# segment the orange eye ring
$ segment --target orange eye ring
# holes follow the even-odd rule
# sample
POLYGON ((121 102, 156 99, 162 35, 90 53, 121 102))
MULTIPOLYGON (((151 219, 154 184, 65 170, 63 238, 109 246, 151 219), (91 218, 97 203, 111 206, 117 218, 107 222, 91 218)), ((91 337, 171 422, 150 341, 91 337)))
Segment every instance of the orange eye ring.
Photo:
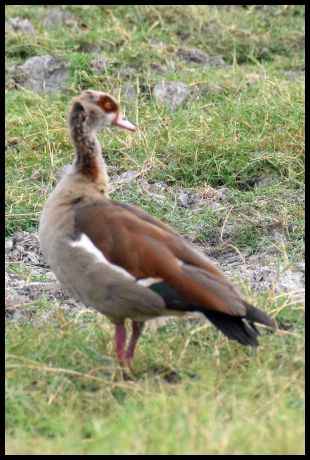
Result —
POLYGON ((111 102, 105 102, 104 105, 104 109, 110 110, 112 107, 112 106, 111 102))

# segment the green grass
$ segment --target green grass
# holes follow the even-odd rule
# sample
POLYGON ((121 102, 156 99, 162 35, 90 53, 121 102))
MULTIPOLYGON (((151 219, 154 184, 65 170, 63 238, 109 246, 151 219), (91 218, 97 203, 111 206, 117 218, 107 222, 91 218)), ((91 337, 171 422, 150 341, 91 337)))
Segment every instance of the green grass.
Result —
POLYGON ((64 330, 54 321, 47 325, 39 326, 24 324, 10 327, 7 346, 8 360, 7 419, 8 431, 7 452, 21 453, 92 454, 179 454, 183 453, 210 454, 301 454, 303 447, 303 367, 302 320, 297 308, 293 314, 295 331, 293 335, 264 335, 261 339, 261 347, 256 350, 246 350, 218 335, 209 324, 203 328, 178 322, 170 323, 156 334, 146 333, 142 339, 136 357, 138 378, 133 381, 124 381, 118 377, 111 353, 113 336, 112 329, 97 314, 86 319, 68 319, 64 330), (177 371, 177 382, 169 383, 162 377, 148 374, 151 368, 164 364, 177 371))
MULTIPOLYGON (((8 237, 18 230, 36 231, 39 215, 46 198, 55 185, 56 171, 72 161, 72 148, 66 124, 68 104, 82 89, 91 88, 118 95, 129 119, 139 126, 135 134, 117 131, 113 137, 102 131, 100 137, 111 172, 143 171, 143 178, 151 182, 162 181, 175 189, 175 196, 165 192, 165 202, 159 203, 137 183, 131 183, 128 193, 115 192, 112 197, 136 204, 158 216, 215 253, 224 255, 228 245, 243 253, 252 254, 261 252, 278 256, 279 265, 302 261, 304 248, 304 78, 288 79, 284 72, 304 70, 304 6, 278 6, 223 9, 207 6, 91 6, 69 6, 68 10, 77 16, 72 25, 45 26, 42 18, 55 6, 6 6, 6 18, 18 16, 29 19, 38 33, 33 37, 18 34, 6 36, 6 62, 8 66, 18 65, 34 55, 51 54, 62 55, 71 66, 67 87, 55 95, 36 94, 18 85, 8 75, 6 93, 6 233, 8 237), (185 82, 193 87, 193 94, 177 111, 171 111, 151 97, 153 84, 164 80, 185 82), (204 205, 199 212, 181 207, 177 200, 179 190, 204 192, 228 186, 230 192, 217 209, 204 205), (180 45, 200 48, 212 56, 221 55, 229 65, 217 68, 179 61, 175 53, 180 45), (106 71, 96 76, 90 66, 94 50, 101 50, 110 63, 106 71), (126 101, 120 92, 121 84, 132 82, 138 93, 138 104, 126 101), (253 181, 267 175, 271 181, 264 187, 253 187, 253 181), (207 86, 213 83, 220 85, 224 92, 210 94, 207 86), (167 48, 157 48, 149 41, 154 38, 166 42, 167 48)), ((34 317, 34 322, 10 323, 7 327, 7 453, 14 454, 191 454, 303 454, 303 307, 290 296, 268 291, 259 294, 244 287, 247 298, 272 314, 286 332, 262 335, 260 348, 253 350, 244 349, 220 336, 210 324, 203 327, 174 320, 156 333, 146 332, 140 343, 135 361, 138 377, 132 381, 122 381, 114 363, 112 326, 96 313, 75 314, 67 311, 61 324, 55 319, 39 322, 54 306, 44 298, 25 306, 34 317), (176 381, 171 383, 150 370, 163 364, 176 371, 176 381)), ((9 264, 9 270, 24 279, 32 275, 22 263, 9 264)))
MULTIPOLYGON (((229 55, 233 61, 233 66, 203 69, 195 64, 179 63, 178 69, 163 73, 149 68, 152 63, 164 64, 175 58, 176 46, 180 43, 178 26, 183 17, 184 9, 175 7, 164 9, 149 7, 134 7, 132 12, 125 8, 108 8, 72 9, 83 24, 82 37, 66 28, 60 38, 57 28, 50 28, 43 34, 36 7, 28 7, 27 13, 20 7, 19 14, 31 19, 39 32, 32 44, 44 39, 55 54, 63 55, 71 66, 71 76, 67 89, 54 96, 36 95, 21 88, 7 92, 6 108, 7 116, 7 235, 19 229, 32 230, 37 227, 38 216, 48 192, 54 184, 53 176, 58 169, 72 160, 72 148, 65 123, 69 100, 83 88, 92 87, 118 94, 122 82, 131 81, 139 92, 138 106, 124 101, 128 116, 140 127, 136 135, 118 133, 112 137, 102 133, 100 138, 108 157, 108 163, 121 171, 145 168, 145 178, 156 181, 161 180, 178 186, 200 188, 206 183, 214 187, 226 186, 248 192, 239 194, 234 203, 226 203, 226 207, 234 205, 235 211, 230 216, 231 221, 239 221, 237 209, 242 209, 244 203, 252 200, 252 192, 247 185, 252 178, 267 174, 273 179, 270 188, 255 190, 256 202, 262 203, 271 195, 277 195, 278 200, 268 212, 270 219, 278 220, 280 214, 282 229, 288 236, 292 249, 289 256, 297 260, 303 255, 302 230, 292 232, 303 213, 302 204, 291 205, 287 214, 286 196, 292 193, 303 195, 304 123, 304 79, 288 80, 284 77, 284 69, 302 69, 303 56, 295 41, 301 40, 303 28, 292 28, 292 17, 302 25, 301 9, 271 10, 276 26, 271 30, 280 37, 270 35, 269 13, 238 10, 219 13, 216 8, 191 8, 194 28, 200 13, 206 22, 199 19, 200 31, 194 30, 196 42, 192 38, 185 43, 190 46, 201 46, 201 36, 208 44, 207 51, 211 54, 222 54, 229 63, 229 55), (197 88, 198 94, 192 96, 190 105, 172 112, 154 101, 147 89, 161 79, 183 81, 197 88), (244 20, 250 24, 258 38, 253 41, 257 47, 278 43, 277 51, 272 52, 272 59, 262 61, 253 55, 248 60, 242 59, 236 51, 246 38, 244 20), (112 63, 106 72, 97 76, 90 69, 91 54, 77 51, 78 46, 86 40, 83 35, 93 38, 88 43, 101 47, 112 63), (163 39, 171 47, 157 50, 148 40, 155 37, 163 39), (209 83, 220 83, 224 91, 220 94, 207 94, 206 89, 209 83), (218 28, 222 42, 215 43, 207 26, 211 23, 218 28), (126 35, 126 46, 121 46, 113 35, 121 28, 120 24, 125 25, 119 37, 126 35), (104 31, 112 34, 110 46, 98 31, 104 19, 105 23, 104 31), (240 38, 229 43, 222 29, 240 38), (286 56, 276 39, 286 40, 287 50, 286 56), (128 77, 122 77, 121 71, 135 65, 128 77), (157 23, 163 14, 163 21, 150 31, 147 26, 157 23), (170 24, 169 20, 172 10, 178 20, 170 24), (127 32, 127 27, 134 22, 135 27, 127 32), (292 58, 289 63, 284 60, 288 55, 292 58), (239 37, 237 24, 242 25, 239 37), (279 70, 279 59, 283 66, 279 70), (299 57, 299 64, 293 62, 299 57)), ((242 248, 250 248, 254 251, 265 243, 264 232, 255 232, 256 218, 252 224, 247 221, 245 231, 256 235, 250 242, 239 240, 238 235, 230 242, 242 248)), ((24 47, 24 36, 12 36, 7 43, 7 57, 9 62, 21 62, 11 40, 24 47)), ((173 213, 176 205, 168 201, 166 206, 173 213)), ((16 6, 6 9, 14 16, 16 6)), ((40 48, 37 54, 49 52, 40 48)), ((262 211, 259 221, 265 217, 262 211)), ((191 221, 191 213, 186 218, 191 221)))

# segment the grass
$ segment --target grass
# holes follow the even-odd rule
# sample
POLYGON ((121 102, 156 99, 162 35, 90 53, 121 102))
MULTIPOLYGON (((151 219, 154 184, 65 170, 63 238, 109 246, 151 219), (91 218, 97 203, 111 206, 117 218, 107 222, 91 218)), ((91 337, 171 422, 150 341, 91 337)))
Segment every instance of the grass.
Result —
MULTIPOLYGON (((22 64, 30 56, 45 54, 62 55, 70 65, 70 75, 65 89, 54 95, 36 94, 16 84, 8 71, 6 93, 6 233, 8 237, 18 230, 37 230, 39 215, 47 196, 55 185, 57 171, 72 160, 72 148, 66 124, 69 100, 85 88, 101 89, 119 96, 128 118, 139 126, 137 133, 116 132, 113 137, 102 131, 100 137, 111 172, 138 171, 150 183, 159 181, 170 186, 174 194, 163 192, 164 200, 158 202, 137 183, 131 183, 128 192, 115 191, 113 197, 139 205, 221 256, 224 264, 227 245, 247 254, 263 253, 277 255, 279 265, 289 265, 303 260, 304 124, 304 77, 289 79, 284 72, 304 70, 304 7, 291 5, 222 9, 209 6, 67 6, 77 19, 67 25, 45 26, 43 19, 55 6, 6 6, 6 19, 18 16, 29 19, 38 33, 34 36, 15 34, 6 36, 6 67, 22 64), (193 93, 179 109, 171 111, 152 97, 152 85, 164 80, 185 82, 193 87, 193 93), (218 208, 203 206, 199 212, 180 206, 177 197, 180 191, 212 192, 226 186, 230 191, 218 208), (179 61, 176 49, 181 45, 200 48, 212 56, 222 55, 228 66, 203 68, 198 64, 179 61), (107 70, 98 75, 91 70, 90 63, 98 49, 110 61, 107 70), (130 82, 139 94, 137 104, 124 99, 121 85, 130 82), (220 84, 222 93, 210 93, 209 84, 220 84), (268 178, 266 186, 256 187, 255 182, 264 176, 268 178), (168 46, 160 48, 153 45, 151 39, 162 40, 168 46)), ((253 292, 240 280, 236 280, 248 299, 271 313, 284 330, 276 334, 263 334, 258 350, 243 349, 217 333, 212 326, 172 321, 155 333, 148 331, 143 336, 136 357, 137 379, 126 381, 121 380, 113 358, 113 327, 101 316, 93 312, 78 314, 69 312, 40 321, 55 306, 44 298, 25 307, 34 314, 34 322, 10 322, 7 327, 6 454, 256 454, 303 454, 304 419, 303 408, 303 307, 289 294, 279 294, 271 290, 253 292), (151 370, 164 365, 173 370, 167 376, 151 370)), ((9 264, 9 270, 23 279, 30 277, 29 269, 21 263, 9 264)))
MULTIPOLYGON (((67 319, 65 331, 54 322, 40 327, 25 324, 10 327, 8 347, 8 379, 16 384, 7 387, 7 422, 10 434, 7 444, 8 452, 23 453, 44 453, 129 454, 155 453, 160 454, 241 454, 262 454, 301 453, 303 432, 301 421, 303 398, 301 383, 303 376, 303 350, 301 338, 301 320, 293 335, 273 336, 269 335, 262 338, 262 345, 257 351, 245 350, 217 335, 208 324, 203 329, 173 322, 156 334, 146 334, 141 341, 136 360, 140 375, 139 380, 123 381, 117 378, 115 365, 111 356, 113 329, 98 317, 95 322, 90 314, 88 320, 67 319), (177 383, 169 383, 159 376, 149 375, 148 370, 163 362, 178 373, 177 383)), ((298 318, 298 311, 294 311, 294 318, 298 318)))

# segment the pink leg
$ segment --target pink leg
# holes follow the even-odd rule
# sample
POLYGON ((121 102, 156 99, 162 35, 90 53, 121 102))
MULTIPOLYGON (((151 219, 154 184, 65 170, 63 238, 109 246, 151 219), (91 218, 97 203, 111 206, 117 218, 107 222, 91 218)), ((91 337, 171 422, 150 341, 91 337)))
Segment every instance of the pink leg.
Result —
POLYGON ((131 363, 138 340, 142 332, 144 326, 143 322, 132 321, 132 333, 131 337, 125 356, 126 361, 128 366, 130 367, 131 363))
POLYGON ((119 362, 124 364, 126 360, 125 355, 126 335, 126 329, 124 323, 120 324, 116 324, 115 327, 115 334, 116 348, 116 352, 117 358, 119 362))

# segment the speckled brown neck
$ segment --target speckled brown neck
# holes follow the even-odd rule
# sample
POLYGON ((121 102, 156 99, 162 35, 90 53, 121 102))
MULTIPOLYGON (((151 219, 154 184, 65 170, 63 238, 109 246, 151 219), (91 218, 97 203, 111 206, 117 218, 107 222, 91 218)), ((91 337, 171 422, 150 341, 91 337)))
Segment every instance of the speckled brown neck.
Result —
POLYGON ((69 120, 72 140, 75 146, 75 151, 76 155, 75 166, 78 172, 91 181, 96 182, 100 179, 101 176, 106 176, 105 164, 102 157, 101 147, 96 137, 96 132, 90 129, 87 123, 87 115, 83 107, 79 102, 75 102, 71 110, 69 120))

